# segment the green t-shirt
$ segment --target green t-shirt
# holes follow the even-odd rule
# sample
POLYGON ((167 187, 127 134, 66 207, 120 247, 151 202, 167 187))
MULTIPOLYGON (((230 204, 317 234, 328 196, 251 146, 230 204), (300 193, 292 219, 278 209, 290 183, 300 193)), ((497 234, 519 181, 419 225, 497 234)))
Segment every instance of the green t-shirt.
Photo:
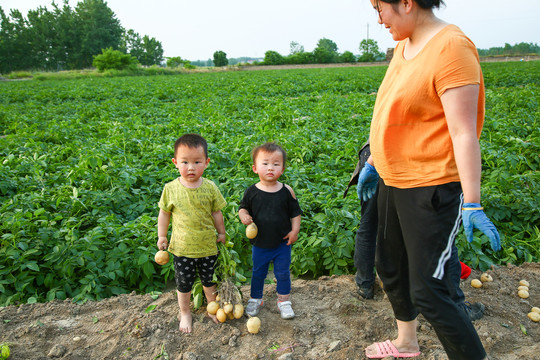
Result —
POLYGON ((167 212, 171 213, 172 233, 168 250, 175 255, 193 258, 212 256, 217 254, 216 231, 212 213, 220 210, 226 205, 226 201, 215 184, 210 180, 203 178, 202 184, 197 188, 188 188, 181 184, 180 179, 178 178, 165 185, 159 204, 159 208, 167 212))

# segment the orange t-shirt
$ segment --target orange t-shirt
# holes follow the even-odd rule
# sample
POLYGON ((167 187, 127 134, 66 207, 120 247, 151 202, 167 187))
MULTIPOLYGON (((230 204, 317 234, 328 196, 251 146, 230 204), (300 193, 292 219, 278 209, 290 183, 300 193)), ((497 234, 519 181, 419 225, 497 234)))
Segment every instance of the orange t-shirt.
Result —
POLYGON ((371 151, 376 169, 386 185, 399 188, 411 188, 436 185, 459 181, 459 177, 453 151, 452 143, 440 97, 448 89, 474 84, 480 84, 477 121, 477 134, 479 138, 483 126, 485 98, 483 78, 476 47, 456 25, 447 25, 428 42, 425 46, 414 58, 407 60, 402 56, 406 40, 399 42, 395 48, 394 55, 378 92, 370 131, 371 151))

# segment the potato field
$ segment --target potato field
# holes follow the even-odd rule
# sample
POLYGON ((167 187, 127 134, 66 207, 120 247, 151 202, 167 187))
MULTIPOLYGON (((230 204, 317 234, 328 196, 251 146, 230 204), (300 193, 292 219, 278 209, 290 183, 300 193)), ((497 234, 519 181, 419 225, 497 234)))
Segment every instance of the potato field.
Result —
MULTIPOLYGON (((258 180, 251 168, 250 149, 266 141, 276 141, 288 151, 287 169, 281 180, 293 187, 304 212, 299 240, 293 247, 292 272, 297 277, 314 278, 324 275, 339 275, 353 273, 354 236, 359 220, 359 201, 353 188, 345 199, 342 194, 355 166, 359 147, 367 139, 376 92, 386 70, 386 66, 364 67, 199 73, 165 76, 9 81, 0 82, 0 306, 71 298, 77 302, 104 299, 118 294, 159 292, 173 277, 172 262, 163 267, 153 262, 156 251, 158 202, 164 184, 179 175, 171 161, 174 141, 183 133, 196 132, 207 138, 211 162, 204 175, 217 184, 229 204, 223 212, 238 279, 250 278, 250 246, 237 215, 238 206, 245 188, 258 180)), ((482 204, 500 232, 503 251, 492 253, 488 239, 478 231, 473 243, 468 243, 462 231, 457 239, 461 260, 482 271, 494 264, 540 262, 540 61, 508 63, 482 63, 486 85, 486 119, 481 141, 483 160, 482 204)))

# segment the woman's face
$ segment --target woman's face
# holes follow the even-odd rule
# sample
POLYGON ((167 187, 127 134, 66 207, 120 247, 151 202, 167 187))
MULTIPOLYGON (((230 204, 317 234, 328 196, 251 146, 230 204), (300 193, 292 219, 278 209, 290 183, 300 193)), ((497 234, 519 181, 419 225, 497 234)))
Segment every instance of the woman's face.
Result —
POLYGON ((398 41, 405 39, 409 36, 405 24, 405 6, 402 1, 392 4, 377 0, 370 0, 373 6, 378 13, 379 17, 378 23, 385 26, 389 31, 392 36, 393 40, 398 41))

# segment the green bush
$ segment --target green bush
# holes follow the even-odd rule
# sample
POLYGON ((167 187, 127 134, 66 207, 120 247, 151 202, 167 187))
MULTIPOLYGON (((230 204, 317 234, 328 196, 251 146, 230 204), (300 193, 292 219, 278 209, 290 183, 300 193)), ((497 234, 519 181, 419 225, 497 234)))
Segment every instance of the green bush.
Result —
POLYGON ((106 70, 136 70, 138 62, 136 58, 128 54, 125 54, 117 50, 113 50, 112 48, 102 49, 102 54, 94 56, 93 65, 95 67, 102 72, 106 70))

